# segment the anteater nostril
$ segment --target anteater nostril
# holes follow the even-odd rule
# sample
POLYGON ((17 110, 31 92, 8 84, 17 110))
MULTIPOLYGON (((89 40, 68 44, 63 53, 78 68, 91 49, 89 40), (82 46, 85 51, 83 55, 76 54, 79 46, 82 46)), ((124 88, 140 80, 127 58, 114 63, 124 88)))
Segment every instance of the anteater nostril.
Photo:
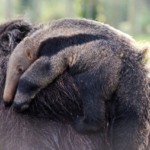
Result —
POLYGON ((11 106, 13 101, 3 101, 5 106, 6 107, 10 107, 11 106))

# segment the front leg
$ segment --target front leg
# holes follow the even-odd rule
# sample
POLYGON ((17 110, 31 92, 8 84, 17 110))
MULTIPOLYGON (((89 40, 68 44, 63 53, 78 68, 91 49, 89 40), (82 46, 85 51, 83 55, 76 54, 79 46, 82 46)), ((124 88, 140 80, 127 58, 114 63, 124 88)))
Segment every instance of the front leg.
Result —
POLYGON ((38 92, 49 84, 61 74, 63 73, 66 68, 67 67, 64 59, 62 58, 64 57, 59 57, 56 55, 50 58, 48 57, 41 57, 33 63, 25 73, 20 78, 17 90, 14 100, 14 106, 18 111, 22 111, 28 108, 29 106, 30 101, 36 96, 38 92))
POLYGON ((83 102, 83 116, 78 117, 73 123, 73 127, 80 133, 85 134, 95 133, 101 131, 101 133, 105 133, 105 132, 107 128, 106 105, 105 107, 106 102, 111 94, 111 89, 110 91, 107 82, 108 80, 105 79, 105 74, 101 74, 99 73, 103 70, 100 69, 96 70, 93 69, 80 74, 79 74, 74 77, 80 91, 83 102))
POLYGON ((75 76, 75 81, 76 81, 83 100, 83 104, 84 116, 82 117, 77 118, 73 125, 78 132, 83 133, 92 133, 101 131, 101 133, 106 133, 107 127, 107 114, 108 116, 107 103, 110 99, 111 100, 112 95, 116 89, 118 85, 119 73, 120 63, 116 62, 116 61, 113 57, 108 61, 102 64, 104 65, 99 64, 95 64, 95 66, 75 76), (117 65, 112 65, 115 64, 117 65))

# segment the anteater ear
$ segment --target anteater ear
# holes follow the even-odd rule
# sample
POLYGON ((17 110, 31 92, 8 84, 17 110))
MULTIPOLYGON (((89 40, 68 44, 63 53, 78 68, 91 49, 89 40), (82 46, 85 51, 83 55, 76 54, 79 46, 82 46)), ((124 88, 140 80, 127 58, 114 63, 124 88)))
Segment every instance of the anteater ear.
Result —
POLYGON ((33 53, 32 55, 31 49, 27 48, 25 52, 26 53, 26 57, 30 60, 34 59, 33 58, 33 53))
POLYGON ((32 60, 33 56, 32 50, 33 44, 29 37, 28 36, 23 39, 23 44, 25 48, 25 56, 30 60, 32 60))

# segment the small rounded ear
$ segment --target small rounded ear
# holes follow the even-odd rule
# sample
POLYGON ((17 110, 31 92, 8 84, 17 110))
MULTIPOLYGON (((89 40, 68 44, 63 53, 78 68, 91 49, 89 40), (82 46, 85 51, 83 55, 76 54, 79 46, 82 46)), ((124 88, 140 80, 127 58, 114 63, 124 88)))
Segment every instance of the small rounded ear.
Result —
POLYGON ((27 48, 25 51, 26 55, 29 60, 32 60, 33 56, 32 51, 31 53, 31 49, 27 48))
POLYGON ((31 47, 33 47, 32 44, 32 43, 29 38, 30 37, 25 37, 23 40, 25 48, 25 53, 26 57, 30 60, 33 58, 32 49, 31 47))

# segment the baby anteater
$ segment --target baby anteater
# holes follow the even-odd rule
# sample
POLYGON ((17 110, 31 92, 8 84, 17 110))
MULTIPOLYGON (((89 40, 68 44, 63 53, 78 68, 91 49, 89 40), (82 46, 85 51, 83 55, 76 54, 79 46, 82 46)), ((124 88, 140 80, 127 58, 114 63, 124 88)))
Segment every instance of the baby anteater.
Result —
POLYGON ((53 21, 39 29, 39 30, 23 40, 15 49, 9 60, 4 95, 4 100, 8 102, 12 100, 17 87, 17 91, 14 100, 14 106, 21 111, 28 108, 29 104, 38 92, 52 82, 66 70, 73 76, 80 90, 83 103, 84 116, 79 118, 74 122, 74 126, 79 132, 84 133, 96 132, 107 126, 105 120, 106 120, 105 105, 107 101, 111 99, 112 94, 117 90, 120 79, 120 74, 122 71, 122 64, 130 55, 129 59, 140 54, 134 51, 138 48, 134 46, 134 41, 124 34, 114 29, 107 25, 89 20, 81 19, 60 19, 62 20, 53 21))

